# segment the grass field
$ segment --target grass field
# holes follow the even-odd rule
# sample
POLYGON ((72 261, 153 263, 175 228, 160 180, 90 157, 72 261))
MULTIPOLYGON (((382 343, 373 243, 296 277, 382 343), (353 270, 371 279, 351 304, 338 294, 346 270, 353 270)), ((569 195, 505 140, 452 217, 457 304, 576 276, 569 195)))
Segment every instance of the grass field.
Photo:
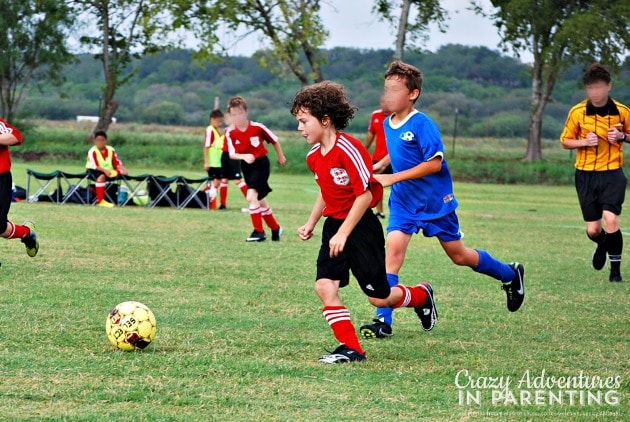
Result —
MULTIPOLYGON (((312 289, 319 235, 309 242, 301 242, 294 233, 307 217, 317 191, 311 176, 273 175, 270 202, 287 233, 280 243, 246 244, 243 240, 250 230, 248 217, 239 211, 244 201, 232 187, 229 212, 127 208, 109 210, 75 205, 13 204, 10 217, 18 222, 28 217, 36 220, 42 248, 37 258, 28 259, 20 242, 2 242, 0 297, 0 420, 44 419, 57 420, 273 420, 285 421, 380 420, 628 420, 630 416, 629 310, 630 283, 609 284, 606 272, 596 272, 589 266, 593 245, 585 238, 574 190, 568 187, 456 184, 460 217, 468 245, 487 249, 501 259, 522 261, 526 266, 527 298, 522 310, 512 315, 505 309, 505 297, 497 282, 450 263, 434 239, 414 238, 400 279, 407 284, 429 279, 433 284, 441 317, 433 333, 423 333, 412 310, 396 311, 395 337, 382 341, 364 341, 369 363, 329 366, 316 362, 323 349, 337 346, 312 289), (512 390, 526 372, 559 376, 621 377, 617 405, 492 405, 489 390, 482 391, 482 405, 460 405, 455 376, 465 368, 474 377, 512 377, 512 390), (106 314, 115 304, 134 299, 150 306, 159 320, 157 338, 144 352, 120 353, 109 344, 104 329, 106 314)), ((357 326, 372 319, 373 311, 355 282, 341 292, 357 326)), ((25 164, 15 166, 16 179, 23 180, 25 164)), ((624 264, 626 277, 630 280, 630 269, 624 264)))

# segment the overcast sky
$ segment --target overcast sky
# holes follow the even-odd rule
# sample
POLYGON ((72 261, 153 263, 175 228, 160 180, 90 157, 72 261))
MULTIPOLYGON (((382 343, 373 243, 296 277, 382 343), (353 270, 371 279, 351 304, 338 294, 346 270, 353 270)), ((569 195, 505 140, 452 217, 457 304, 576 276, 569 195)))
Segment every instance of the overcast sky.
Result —
MULTIPOLYGON (((371 11, 375 0, 331 0, 322 6, 321 14, 323 22, 329 33, 329 38, 323 47, 328 48, 340 46, 362 48, 393 48, 395 38, 394 29, 390 27, 388 23, 380 22, 371 11)), ((441 0, 442 5, 449 13, 450 18, 447 23, 448 27, 446 33, 441 33, 436 26, 432 26, 429 32, 429 39, 423 47, 431 51, 435 51, 441 46, 447 44, 460 44, 472 46, 484 46, 498 51, 500 38, 491 20, 480 16, 469 10, 470 4, 469 0, 441 0)), ((250 55, 262 47, 256 35, 236 44, 229 52, 234 55, 250 55)), ((489 0, 479 0, 486 10, 491 10, 491 4, 489 0)), ((524 53, 520 59, 525 62, 532 62, 531 55, 524 53)))

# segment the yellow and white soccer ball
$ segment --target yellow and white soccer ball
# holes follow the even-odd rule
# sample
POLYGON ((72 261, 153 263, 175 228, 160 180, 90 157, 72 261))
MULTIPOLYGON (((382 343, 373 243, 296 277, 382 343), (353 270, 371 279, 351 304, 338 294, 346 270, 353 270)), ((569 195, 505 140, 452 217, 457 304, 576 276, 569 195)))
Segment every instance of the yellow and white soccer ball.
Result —
POLYGON ((118 348, 125 351, 130 351, 146 348, 155 338, 157 326, 155 317, 152 311, 145 305, 141 303, 133 301, 128 301, 119 304, 111 310, 106 321, 106 330, 109 341, 118 348))

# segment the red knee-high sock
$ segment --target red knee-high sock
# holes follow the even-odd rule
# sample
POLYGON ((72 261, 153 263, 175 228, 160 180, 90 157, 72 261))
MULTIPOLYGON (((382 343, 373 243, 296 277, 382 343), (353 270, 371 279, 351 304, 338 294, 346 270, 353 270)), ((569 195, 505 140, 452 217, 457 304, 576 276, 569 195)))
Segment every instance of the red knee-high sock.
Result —
POLYGON ((221 183, 220 186, 220 204, 224 207, 226 207, 228 190, 228 184, 226 183, 221 183))
POLYGON ((271 230, 278 230, 280 227, 279 223, 278 223, 273 214, 273 212, 271 208, 261 208, 261 213, 262 217, 271 230))
POLYGON ((237 186, 245 197, 247 196, 248 187, 246 183, 243 181, 242 181, 238 183, 237 186))
POLYGON ((350 317, 350 313, 346 307, 342 306, 327 306, 323 308, 323 314, 330 326, 336 338, 339 342, 344 344, 348 347, 362 354, 365 354, 360 344, 355 328, 352 323, 350 317))
POLYGON ((408 307, 414 307, 422 305, 426 302, 427 298, 427 291, 423 288, 418 286, 410 287, 411 286, 396 285, 392 289, 399 288, 402 292, 402 297, 400 301, 391 308, 408 307))
POLYGON ((255 208, 257 209, 250 209, 249 211, 253 226, 255 231, 260 232, 264 232, 262 218, 260 210, 260 208, 255 208))
POLYGON ((8 239, 14 239, 18 238, 21 239, 29 235, 31 230, 27 227, 22 225, 18 225, 11 222, 7 222, 9 228, 11 228, 11 232, 7 238, 8 239))
POLYGON ((104 200, 105 194, 105 190, 106 184, 104 183, 95 183, 95 187, 96 199, 97 203, 102 202, 100 201, 104 200))

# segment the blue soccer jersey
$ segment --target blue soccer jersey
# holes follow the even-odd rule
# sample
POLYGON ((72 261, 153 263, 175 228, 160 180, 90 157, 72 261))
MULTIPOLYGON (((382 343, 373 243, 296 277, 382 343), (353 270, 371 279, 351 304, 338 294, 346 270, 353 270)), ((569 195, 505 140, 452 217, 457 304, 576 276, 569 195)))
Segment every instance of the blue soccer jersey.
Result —
POLYGON ((389 202, 390 214, 390 219, 405 220, 410 223, 417 223, 440 218, 449 214, 457 208, 457 202, 454 196, 452 180, 447 164, 443 157, 444 151, 438 126, 425 114, 414 110, 401 123, 393 124, 389 116, 384 123, 387 145, 394 173, 407 170, 436 157, 442 157, 441 171, 418 179, 403 181, 392 185, 389 202))

